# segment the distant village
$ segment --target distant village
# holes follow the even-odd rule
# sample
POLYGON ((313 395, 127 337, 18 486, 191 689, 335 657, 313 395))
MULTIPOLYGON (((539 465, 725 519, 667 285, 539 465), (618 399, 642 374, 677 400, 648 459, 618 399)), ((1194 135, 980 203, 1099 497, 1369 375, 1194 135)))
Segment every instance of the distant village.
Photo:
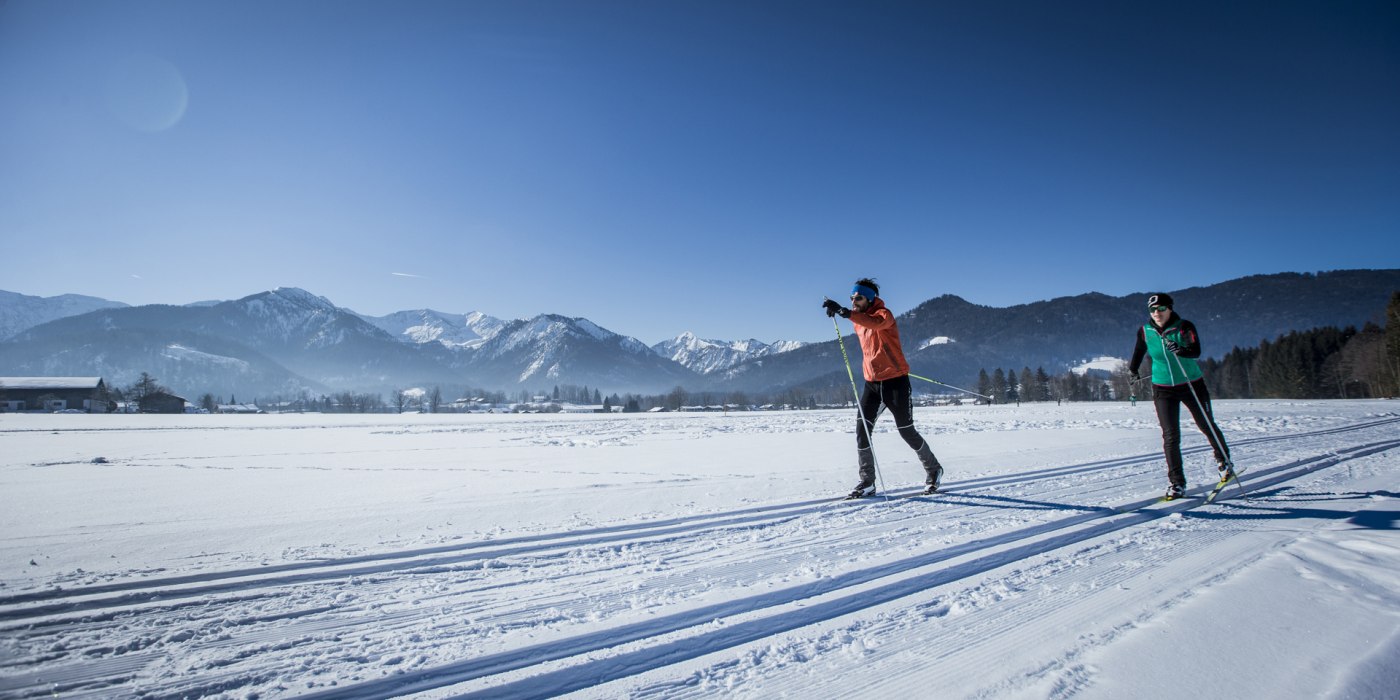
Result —
MULTIPOLYGON (((754 404, 743 401, 711 401, 712 395, 698 395, 706 401, 698 403, 683 401, 690 396, 678 391, 669 395, 653 397, 602 397, 595 392, 595 402, 582 402, 549 394, 522 395, 518 401, 476 396, 442 402, 435 391, 431 398, 420 390, 396 391, 387 403, 379 394, 356 394, 347 392, 318 398, 305 397, 289 400, 221 401, 207 394, 194 402, 157 384, 149 375, 143 374, 141 380, 125 390, 111 386, 101 377, 0 377, 0 413, 187 414, 339 413, 559 413, 724 412, 802 410, 850 407, 850 402, 818 402, 812 398, 791 397, 791 401, 754 404)), ((958 405, 960 401, 956 396, 922 395, 916 401, 921 405, 958 405)))
POLYGON ((113 392, 102 377, 0 377, 0 412, 19 413, 151 413, 170 414, 197 413, 259 413, 264 412, 254 404, 220 404, 212 411, 166 391, 151 391, 131 400, 118 398, 122 392, 113 392))

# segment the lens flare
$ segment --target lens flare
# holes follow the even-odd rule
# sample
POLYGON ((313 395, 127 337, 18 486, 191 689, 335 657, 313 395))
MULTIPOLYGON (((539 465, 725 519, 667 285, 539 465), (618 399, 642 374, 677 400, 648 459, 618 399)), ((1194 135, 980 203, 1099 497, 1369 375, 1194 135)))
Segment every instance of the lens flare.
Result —
POLYGON ((106 85, 106 104, 113 115, 125 125, 143 132, 153 133, 170 129, 181 121, 188 106, 188 88, 179 70, 166 60, 151 55, 131 55, 116 61, 110 68, 106 85))

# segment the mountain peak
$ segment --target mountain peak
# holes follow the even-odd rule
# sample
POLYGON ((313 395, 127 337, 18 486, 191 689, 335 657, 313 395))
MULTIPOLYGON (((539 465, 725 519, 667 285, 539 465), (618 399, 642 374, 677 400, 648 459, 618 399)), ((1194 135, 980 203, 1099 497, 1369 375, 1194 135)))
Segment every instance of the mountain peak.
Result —
POLYGON ((127 308, 127 304, 84 295, 66 294, 45 298, 0 290, 0 340, 47 322, 102 309, 115 308, 127 308))
POLYGON ((435 342, 451 349, 475 348, 492 338, 506 326, 506 322, 477 311, 466 314, 447 313, 429 309, 419 309, 392 313, 383 317, 359 316, 364 320, 386 332, 401 342, 420 345, 435 342))
POLYGON ((701 374, 710 374, 749 361, 793 350, 806 344, 793 341, 782 341, 772 344, 767 344, 755 339, 729 341, 701 339, 692 332, 686 331, 671 340, 652 345, 653 352, 701 374))
POLYGON ((283 300, 306 307, 322 308, 330 310, 337 309, 336 305, 328 299, 297 287, 277 287, 264 294, 283 300))

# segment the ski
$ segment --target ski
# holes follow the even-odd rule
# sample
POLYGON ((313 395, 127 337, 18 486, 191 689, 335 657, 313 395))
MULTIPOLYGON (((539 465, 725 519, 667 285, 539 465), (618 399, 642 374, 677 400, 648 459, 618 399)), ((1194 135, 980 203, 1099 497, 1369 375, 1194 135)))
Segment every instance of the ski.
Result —
POLYGON ((885 500, 911 498, 916 498, 935 495, 940 495, 945 492, 940 489, 936 491, 920 490, 914 491, 910 493, 880 493, 874 492, 862 495, 851 494, 840 498, 835 501, 837 503, 852 501, 879 500, 885 500))
POLYGON ((1211 504, 1226 487, 1230 483, 1235 483, 1239 490, 1242 496, 1247 494, 1239 480, 1239 474, 1232 469, 1228 474, 1217 483, 1207 495, 1205 499, 1206 504, 1211 504))
POLYGON ((1133 513, 1148 508, 1152 506, 1184 500, 1192 497, 1184 495, 1176 498, 1169 498, 1165 496, 1160 496, 1143 500, 1119 506, 1112 507, 1112 510, 1121 514, 1133 513))

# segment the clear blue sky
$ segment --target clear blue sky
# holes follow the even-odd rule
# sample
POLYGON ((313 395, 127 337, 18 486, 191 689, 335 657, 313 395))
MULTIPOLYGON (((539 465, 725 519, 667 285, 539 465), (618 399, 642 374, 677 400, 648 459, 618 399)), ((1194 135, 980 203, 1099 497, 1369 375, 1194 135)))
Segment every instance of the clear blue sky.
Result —
POLYGON ((8 0, 0 7, 0 289, 43 296, 74 292, 137 304, 236 298, 278 286, 299 286, 369 315, 423 307, 512 318, 550 312, 583 317, 651 344, 690 329, 703 337, 822 340, 831 333, 820 299, 845 296, 854 277, 875 275, 896 312, 943 293, 998 307, 1093 291, 1115 294, 1203 285, 1254 273, 1400 266, 1400 4, 1393 2, 866 2, 475 0, 445 2, 8 0))

